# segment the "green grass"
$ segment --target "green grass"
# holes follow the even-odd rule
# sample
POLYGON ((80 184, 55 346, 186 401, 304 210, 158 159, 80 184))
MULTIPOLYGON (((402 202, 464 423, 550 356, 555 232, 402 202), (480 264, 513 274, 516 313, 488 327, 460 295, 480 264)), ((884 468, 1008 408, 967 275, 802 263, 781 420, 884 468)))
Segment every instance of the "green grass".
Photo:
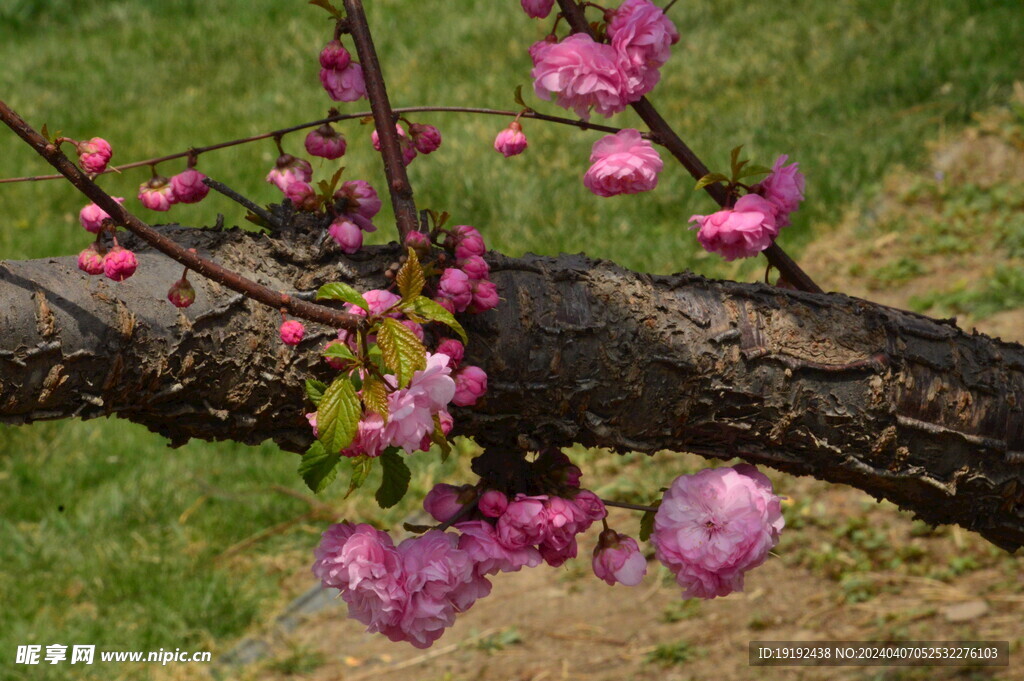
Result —
MULTIPOLYGON (((18 643, 93 643, 106 650, 224 646, 282 599, 275 556, 308 554, 322 520, 275 535, 230 560, 215 559, 226 547, 309 510, 302 501, 270 489, 275 483, 299 490, 294 457, 266 447, 195 443, 171 452, 158 437, 121 421, 91 421, 0 429, 0 679, 18 643)), ((870 1, 759 3, 680 1, 671 12, 683 35, 652 99, 712 169, 721 168, 737 143, 761 163, 787 152, 809 176, 808 201, 782 239, 795 252, 853 201, 869 196, 884 170, 896 162, 912 165, 923 159, 923 140, 1006 97, 1012 79, 1020 78, 1024 19, 1016 1, 870 1)), ((316 53, 331 32, 324 13, 303 3, 274 0, 149 3, 139 1, 9 0, 0 4, 0 96, 34 124, 75 137, 104 136, 115 145, 115 163, 145 158, 321 117, 331 104, 316 82, 316 53)), ((595 134, 526 122, 531 148, 521 157, 505 160, 490 147, 505 120, 431 113, 414 119, 439 125, 446 139, 440 151, 409 167, 419 206, 450 211, 457 222, 478 225, 493 246, 508 253, 582 251, 646 271, 667 272, 688 268, 714 275, 754 277, 761 264, 726 265, 704 254, 684 227, 690 214, 714 209, 681 169, 668 163, 657 192, 605 200, 588 194, 580 181, 595 134)), ((528 83, 527 45, 543 36, 545 24, 527 20, 513 0, 422 1, 379 0, 367 4, 394 105, 449 104, 514 108, 512 90, 528 83)), ((89 241, 75 218, 83 201, 62 182, 0 185, 0 258, 17 259, 76 253, 89 241)), ((263 142, 201 157, 199 168, 262 203, 280 198, 262 179, 276 156, 271 142, 263 142)), ((349 139, 348 176, 382 185, 382 174, 368 144, 369 129, 353 121, 342 128, 349 139)), ((140 211, 145 219, 209 225, 222 212, 229 224, 241 222, 241 210, 213 195, 197 206, 179 206, 166 216, 140 211)), ((49 173, 50 169, 13 135, 0 130, 0 176, 49 173)), ((650 485, 595 463, 609 492, 628 498, 649 496, 650 485)), ((103 177, 102 185, 137 208, 134 197, 145 170, 103 177)), ((414 488, 422 491, 439 470, 422 457, 415 461, 414 488)), ((95 678, 142 675, 144 670, 93 666, 95 678)), ((71 678, 68 666, 33 669, 46 678, 71 678)), ((391 524, 409 510, 411 501, 381 518, 391 524)), ((302 151, 300 134, 285 139, 286 150, 302 151)), ((391 238, 385 209, 378 240, 391 238)), ((631 111, 612 124, 638 125, 631 111)), ((167 176, 184 168, 176 163, 159 167, 167 176)), ((541 111, 563 113, 544 102, 541 111)))

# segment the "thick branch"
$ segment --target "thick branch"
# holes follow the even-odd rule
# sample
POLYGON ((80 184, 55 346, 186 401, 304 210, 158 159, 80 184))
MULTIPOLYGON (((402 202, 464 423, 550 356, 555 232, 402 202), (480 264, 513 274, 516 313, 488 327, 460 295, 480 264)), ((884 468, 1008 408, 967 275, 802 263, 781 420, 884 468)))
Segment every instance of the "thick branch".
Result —
MULTIPOLYGON (((1011 550, 1024 542, 1024 347, 963 332, 949 324, 842 296, 800 293, 764 286, 711 281, 692 275, 653 277, 580 256, 508 258, 496 255, 490 261, 504 303, 494 311, 465 319, 470 336, 467 361, 487 370, 490 390, 482 406, 456 411, 457 429, 495 447, 583 444, 627 451, 689 450, 710 457, 738 457, 782 470, 849 484, 891 500, 933 523, 958 523, 1011 550)), ((179 444, 191 437, 259 442, 269 438, 296 452, 310 442, 301 383, 311 372, 327 379, 331 374, 314 350, 335 332, 315 325, 297 351, 277 341, 272 312, 208 281, 197 282, 197 304, 180 313, 162 298, 162 290, 181 273, 168 259, 142 249, 138 274, 120 285, 79 273, 72 258, 1 263, 0 298, 5 333, 0 338, 0 418, 6 423, 115 414, 143 424, 179 444)), ((358 261, 318 259, 315 245, 287 244, 243 231, 178 230, 171 236, 275 288, 294 281, 305 293, 339 277, 361 289, 383 286, 382 270, 396 258, 397 247, 373 250, 358 261)))

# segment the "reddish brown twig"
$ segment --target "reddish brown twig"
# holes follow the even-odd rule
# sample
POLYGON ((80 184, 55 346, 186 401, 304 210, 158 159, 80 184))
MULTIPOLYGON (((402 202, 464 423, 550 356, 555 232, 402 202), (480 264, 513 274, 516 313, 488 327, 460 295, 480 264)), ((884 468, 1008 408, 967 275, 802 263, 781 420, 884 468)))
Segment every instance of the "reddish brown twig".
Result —
POLYGON ((344 0, 346 15, 345 26, 352 36, 360 61, 377 132, 399 235, 399 241, 403 243, 407 232, 418 230, 418 219, 411 185, 408 178, 398 136, 395 128, 396 119, 389 102, 382 72, 362 5, 361 0, 344 0))
MULTIPOLYGON (((696 155, 683 141, 646 98, 642 98, 631 106, 656 136, 659 142, 669 150, 694 178, 699 180, 710 171, 696 155)), ((823 292, 814 282, 777 244, 773 243, 764 253, 769 261, 789 283, 800 290, 818 293, 823 292)), ((568 22, 574 33, 584 33, 594 38, 593 32, 586 18, 583 7, 577 4, 577 0, 558 0, 562 15, 568 22)), ((725 205, 727 196, 723 187, 718 183, 705 186, 708 194, 721 206, 725 205)))
POLYGON ((0 119, 85 195, 110 215, 114 222, 124 227, 163 253, 199 274, 275 309, 284 309, 292 315, 338 328, 356 329, 362 318, 317 304, 304 301, 260 285, 238 274, 183 248, 133 215, 106 193, 62 153, 56 145, 48 141, 2 101, 0 101, 0 119))

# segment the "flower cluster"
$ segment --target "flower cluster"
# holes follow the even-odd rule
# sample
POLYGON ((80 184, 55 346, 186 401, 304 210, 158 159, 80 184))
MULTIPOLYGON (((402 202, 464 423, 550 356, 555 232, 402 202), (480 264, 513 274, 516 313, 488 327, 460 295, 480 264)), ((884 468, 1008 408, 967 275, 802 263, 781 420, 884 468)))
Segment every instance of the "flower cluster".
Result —
POLYGON ((441 275, 435 301, 453 313, 467 311, 474 313, 484 312, 497 306, 499 299, 496 286, 489 278, 489 267, 482 257, 487 250, 480 232, 469 225, 459 225, 447 232, 444 247, 456 257, 455 266, 446 268, 441 275))
POLYGON ((321 69, 319 73, 320 82, 333 101, 349 102, 356 101, 366 96, 366 89, 361 65, 353 61, 349 52, 339 41, 333 40, 324 47, 319 56, 321 69))
POLYGON ((209 187, 202 182, 207 177, 198 171, 190 168, 168 179, 155 174, 150 180, 140 185, 138 197, 144 206, 151 210, 163 212, 169 210, 172 205, 179 203, 189 204, 199 202, 209 194, 209 187))
MULTIPOLYGON (((667 61, 671 46, 679 40, 679 32, 661 9, 648 0, 625 0, 618 10, 611 14, 606 28, 610 43, 597 42, 587 34, 573 34, 556 43, 545 40, 534 44, 530 51, 534 66, 531 72, 537 96, 571 110, 586 121, 592 109, 607 118, 624 110, 629 104, 640 100, 660 79, 660 67, 667 61)), ((524 1, 523 6, 531 16, 545 15, 543 4, 524 1)))

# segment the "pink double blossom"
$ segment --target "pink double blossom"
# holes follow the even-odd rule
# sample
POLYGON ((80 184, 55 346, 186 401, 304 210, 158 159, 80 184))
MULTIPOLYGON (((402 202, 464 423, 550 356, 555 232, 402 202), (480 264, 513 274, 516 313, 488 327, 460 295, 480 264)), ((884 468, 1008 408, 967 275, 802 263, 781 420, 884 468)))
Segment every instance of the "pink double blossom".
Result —
POLYGON ((776 159, 771 172, 764 180, 754 187, 754 191, 763 196, 776 210, 776 222, 779 229, 790 224, 790 213, 795 212, 804 198, 805 184, 805 176, 800 172, 798 163, 784 165, 788 159, 788 155, 781 155, 776 159))
POLYGON ((661 8, 648 0, 625 0, 615 12, 608 24, 607 33, 611 41, 611 46, 624 56, 630 65, 636 68, 655 69, 665 64, 670 57, 670 49, 679 39, 679 33, 672 21, 667 17, 661 8))
POLYGON ((633 194, 651 190, 656 187, 659 174, 663 168, 663 162, 651 143, 641 137, 639 131, 634 129, 625 129, 613 135, 607 135, 594 143, 590 159, 592 165, 583 178, 585 186, 597 195, 607 197, 622 194, 633 194))
POLYGON ((495 150, 503 154, 506 158, 520 154, 528 147, 528 142, 521 125, 518 121, 513 121, 508 127, 499 132, 495 139, 494 144, 495 150))
POLYGON ((356 101, 366 96, 366 89, 363 72, 360 64, 351 61, 346 67, 340 69, 336 68, 322 68, 318 74, 322 85, 332 100, 348 102, 356 101))
POLYGON ((341 186, 336 190, 334 196, 337 213, 355 215, 365 219, 364 223, 360 225, 367 232, 375 231, 376 227, 371 224, 364 226, 381 210, 382 202, 376 191, 368 182, 361 180, 344 181, 341 186))
POLYGON ((303 324, 296 320, 286 320, 281 325, 279 329, 279 334, 283 343, 290 346, 296 346, 302 341, 305 331, 303 324))
POLYGON ((624 110, 629 103, 628 99, 630 87, 627 74, 620 68, 619 55, 612 46, 594 41, 589 35, 578 33, 569 36, 560 42, 537 44, 531 52, 535 67, 531 70, 536 95, 545 100, 554 100, 557 105, 572 110, 582 119, 589 120, 591 108, 607 118, 624 110))
POLYGON ((151 210, 163 212, 168 211, 173 204, 177 203, 177 198, 171 185, 166 177, 156 176, 140 186, 138 197, 145 207, 151 210))
POLYGON ((104 138, 94 137, 87 141, 78 143, 77 148, 80 163, 82 168, 86 173, 93 174, 102 173, 106 168, 109 161, 112 156, 112 150, 110 145, 104 138))
POLYGON ((357 253, 362 246, 363 242, 363 230, 353 222, 346 216, 338 216, 331 224, 328 228, 328 232, 344 253, 349 254, 357 253))
POLYGON ((109 278, 115 281, 120 282, 132 276, 136 270, 138 265, 136 257, 132 251, 123 248, 119 246, 115 246, 103 257, 103 264, 104 274, 109 278))
POLYGON ((620 583, 626 586, 634 586, 640 583, 646 573, 647 563, 636 541, 627 535, 621 534, 611 529, 602 532, 593 553, 592 565, 595 575, 610 585, 620 583))
POLYGON ((529 545, 513 549, 505 547, 499 539, 494 525, 484 520, 458 522, 454 527, 461 533, 458 546, 469 555, 474 564, 474 570, 477 575, 491 575, 499 572, 513 572, 525 567, 536 567, 542 560, 538 549, 529 545))
POLYGON ((345 154, 347 146, 345 136, 335 130, 328 122, 309 132, 304 141, 305 148, 310 155, 331 160, 338 159, 345 154))
POLYGON ((468 225, 459 225, 452 228, 445 240, 444 244, 446 248, 453 252, 458 260, 463 260, 473 256, 483 256, 487 250, 481 234, 476 228, 468 225))
POLYGON ((207 176, 193 169, 187 169, 171 177, 170 182, 176 201, 180 203, 191 204, 199 202, 207 196, 211 188, 202 182, 207 176))
POLYGON ((706 251, 721 254, 726 261, 753 256, 767 248, 774 240, 778 234, 779 229, 776 222, 776 208, 765 199, 756 194, 747 194, 739 199, 733 208, 721 210, 710 215, 692 215, 689 221, 697 223, 698 232, 697 239, 706 251))
POLYGON ((455 311, 460 312, 465 311, 472 301, 473 295, 471 282, 467 273, 458 268, 446 268, 442 274, 438 286, 437 296, 450 301, 455 311))

